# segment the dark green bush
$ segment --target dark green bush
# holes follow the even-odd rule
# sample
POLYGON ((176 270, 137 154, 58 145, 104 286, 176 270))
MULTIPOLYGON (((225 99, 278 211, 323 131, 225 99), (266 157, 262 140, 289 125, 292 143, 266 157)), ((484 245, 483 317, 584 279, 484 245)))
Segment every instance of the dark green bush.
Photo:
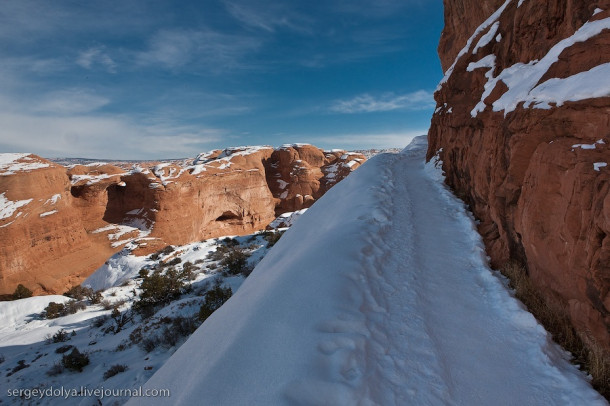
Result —
POLYGON ((17 366, 16 366, 7 374, 7 378, 8 377, 21 370, 29 367, 30 365, 25 363, 25 360, 20 360, 17 362, 17 366))
POLYGON ((48 306, 44 309, 44 317, 48 319, 53 319, 62 316, 65 310, 65 307, 63 303, 50 302, 48 306))
POLYGON ((81 372, 85 366, 89 364, 89 356, 85 353, 81 353, 77 348, 73 348, 73 350, 69 354, 62 356, 62 365, 67 369, 79 372, 81 372))
POLYGON ((173 318, 169 317, 165 317, 158 322, 165 324, 158 333, 154 334, 149 333, 143 338, 141 329, 136 329, 130 336, 130 340, 134 343, 136 343, 147 353, 152 351, 159 346, 166 348, 170 348, 175 346, 183 339, 191 335, 200 324, 199 320, 194 317, 177 317, 173 318))
POLYGON ((49 344, 54 343, 64 343, 72 338, 68 332, 62 328, 52 335, 53 336, 49 335, 47 337, 47 341, 49 344))
POLYGON ((234 247, 229 250, 221 261, 220 260, 220 264, 223 268, 223 271, 230 275, 247 274, 251 273, 251 268, 248 264, 248 259, 250 255, 240 248, 234 247))
POLYGON ((263 237, 267 242, 267 247, 270 248, 276 244, 284 233, 284 231, 265 231, 263 235, 265 236, 263 237))
POLYGON ((78 311, 87 308, 84 302, 72 300, 65 304, 53 302, 50 302, 48 306, 44 309, 43 313, 43 317, 48 319, 52 319, 76 313, 78 311))
POLYGON ((118 374, 124 372, 128 369, 127 365, 116 364, 116 365, 111 366, 103 375, 103 379, 105 380, 118 374))
POLYGON ((55 353, 62 354, 68 351, 74 347, 71 345, 64 345, 60 347, 58 347, 55 351, 55 353))
POLYGON ((182 262, 181 258, 178 257, 174 258, 165 264, 168 266, 171 266, 180 264, 182 262))
POLYGON ((72 287, 66 292, 62 295, 78 300, 83 300, 88 294, 92 294, 93 290, 92 289, 87 287, 83 287, 80 285, 76 285, 72 287))
POLYGON ((33 293, 33 292, 22 284, 19 284, 15 290, 12 296, 13 299, 15 300, 32 297, 33 293))
POLYGON ((224 288, 218 282, 214 287, 205 293, 205 301, 202 305, 199 311, 198 317, 201 322, 204 322, 210 315, 224 304, 232 295, 232 289, 229 287, 224 288))
POLYGON ((166 304, 180 297, 182 288, 184 287, 184 283, 179 277, 176 269, 168 269, 164 275, 159 271, 157 271, 143 280, 141 286, 142 292, 138 301, 134 303, 134 310, 146 317, 151 314, 155 307, 166 304))

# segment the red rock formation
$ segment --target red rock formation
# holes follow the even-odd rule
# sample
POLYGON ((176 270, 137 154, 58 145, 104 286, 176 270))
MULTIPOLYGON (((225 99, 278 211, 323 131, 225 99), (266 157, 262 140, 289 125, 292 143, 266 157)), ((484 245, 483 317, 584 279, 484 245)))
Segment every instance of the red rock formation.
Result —
POLYGON ((579 331, 590 332, 598 342, 610 347, 610 168, 603 163, 610 163, 610 101, 607 76, 604 72, 610 62, 610 1, 536 0, 521 0, 469 2, 454 0, 445 0, 446 24, 439 50, 446 76, 435 95, 437 106, 429 134, 428 159, 438 153, 447 176, 447 182, 469 205, 481 222, 479 228, 492 259, 492 265, 498 267, 510 259, 516 259, 527 265, 530 275, 543 294, 558 297, 569 307, 571 319, 579 331))
POLYGON ((225 235, 244 234, 264 228, 276 218, 276 213, 309 206, 333 185, 364 161, 364 156, 343 151, 325 152, 308 144, 274 149, 270 147, 238 147, 199 155, 194 161, 163 163, 122 164, 118 166, 103 164, 77 165, 68 169, 33 155, 21 154, 0 154, 0 290, 0 294, 11 293, 20 282, 38 293, 62 293, 69 287, 82 281, 103 263, 108 257, 128 244, 140 254, 152 252, 168 244, 183 244, 193 241, 225 235))
POLYGON ((87 276, 87 271, 101 264, 114 250, 110 249, 105 238, 91 238, 84 225, 79 211, 72 208, 75 201, 70 192, 70 183, 65 168, 33 155, 19 154, 1 154, 0 159, 0 210, 0 219, 0 293, 11 293, 18 283, 22 283, 37 293, 61 291, 66 287, 78 282, 87 276))
POLYGON ((362 164, 366 159, 361 153, 351 153, 341 150, 323 151, 313 146, 306 144, 293 144, 283 146, 275 150, 266 162, 267 180, 270 189, 277 201, 276 208, 276 214, 295 211, 310 207, 313 203, 334 185, 362 164))

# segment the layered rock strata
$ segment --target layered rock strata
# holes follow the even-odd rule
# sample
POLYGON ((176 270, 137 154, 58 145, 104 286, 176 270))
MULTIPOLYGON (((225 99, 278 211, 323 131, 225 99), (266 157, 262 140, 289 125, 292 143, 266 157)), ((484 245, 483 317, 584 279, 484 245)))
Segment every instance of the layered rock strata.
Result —
POLYGON ((241 147, 203 153, 193 160, 117 164, 95 163, 65 167, 30 154, 0 154, 0 286, 0 294, 11 293, 20 282, 38 293, 62 293, 68 287, 81 282, 115 252, 127 247, 142 255, 171 244, 182 244, 223 235, 244 234, 264 228, 276 218, 276 214, 308 207, 332 186, 365 161, 364 155, 341 151, 324 151, 310 145, 300 144, 280 147, 241 147))
POLYGON ((499 267, 511 259, 526 264, 530 276, 543 295, 555 297, 565 304, 576 328, 604 346, 610 347, 610 144, 610 1, 536 0, 489 0, 480 2, 445 0, 445 27, 439 47, 439 54, 446 73, 435 95, 437 103, 429 134, 428 160, 436 156, 442 160, 447 182, 468 204, 480 222, 479 226, 494 267, 499 267))

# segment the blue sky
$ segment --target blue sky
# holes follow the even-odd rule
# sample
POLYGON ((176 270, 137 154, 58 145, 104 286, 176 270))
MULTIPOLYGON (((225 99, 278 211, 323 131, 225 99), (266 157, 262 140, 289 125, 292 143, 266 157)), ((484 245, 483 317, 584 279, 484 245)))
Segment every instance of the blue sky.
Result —
POLYGON ((442 0, 392 0, 262 1, 258 0, 148 1, 125 0, 88 1, 4 0, 0 9, 0 152, 31 152, 48 157, 91 157, 113 159, 142 159, 190 157, 201 151, 238 145, 275 145, 303 141, 325 148, 403 147, 413 136, 426 133, 434 106, 432 94, 442 75, 436 49, 443 21, 442 0))

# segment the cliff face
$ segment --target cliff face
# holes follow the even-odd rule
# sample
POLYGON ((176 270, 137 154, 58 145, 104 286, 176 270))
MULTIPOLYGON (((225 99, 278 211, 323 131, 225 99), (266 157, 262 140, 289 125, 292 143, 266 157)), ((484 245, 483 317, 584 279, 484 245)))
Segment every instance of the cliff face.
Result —
POLYGON ((610 1, 520 0, 474 2, 445 0, 446 24, 438 49, 446 74, 435 95, 437 106, 430 128, 428 159, 438 154, 447 175, 447 183, 468 203, 480 222, 479 230, 485 241, 494 266, 498 267, 510 259, 516 259, 527 265, 529 274, 543 294, 556 296, 568 307, 572 321, 580 331, 588 332, 600 343, 610 347, 610 182, 610 102, 610 1))
POLYGON ((0 294, 10 294, 20 282, 37 293, 62 293, 69 287, 82 281, 114 253, 127 246, 141 254, 152 252, 168 244, 184 244, 198 240, 233 234, 246 234, 264 228, 276 218, 276 213, 308 207, 336 182, 342 179, 365 160, 364 156, 343 151, 323 151, 310 145, 291 145, 276 149, 269 147, 241 147, 201 154, 194 160, 113 165, 103 164, 77 165, 67 168, 33 155, 23 154, 0 154, 0 286, 0 294))

